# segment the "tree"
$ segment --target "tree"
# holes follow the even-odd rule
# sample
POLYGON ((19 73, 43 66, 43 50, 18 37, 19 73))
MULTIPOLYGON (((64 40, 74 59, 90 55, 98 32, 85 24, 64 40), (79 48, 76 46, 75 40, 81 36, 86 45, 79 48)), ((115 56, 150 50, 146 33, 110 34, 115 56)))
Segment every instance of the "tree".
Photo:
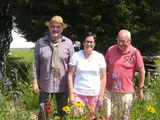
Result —
POLYGON ((17 25, 20 31, 28 41, 33 41, 35 42, 38 38, 43 36, 47 31, 47 30, 44 24, 46 20, 50 20, 53 15, 60 15, 65 19, 63 20, 71 26, 64 31, 64 35, 65 35, 75 40, 75 39, 81 41, 85 32, 88 31, 92 31, 96 33, 98 37, 96 48, 99 51, 105 54, 106 49, 112 44, 116 43, 116 36, 119 30, 124 28, 130 30, 133 36, 133 43, 144 55, 146 54, 151 55, 149 54, 155 53, 160 50, 160 43, 159 39, 160 35, 160 30, 158 29, 160 25, 157 21, 160 19, 159 8, 158 6, 160 3, 159 1, 140 0, 142 1, 134 0, 82 0, 84 1, 76 0, 44 0, 46 1, 38 0, 18 0, 15 4, 14 15, 15 19, 14 21, 17 25), (153 4, 157 2, 157 5, 153 4))
POLYGON ((0 61, 1 65, 0 63, 0 69, 2 64, 3 65, 6 59, 5 55, 7 54, 10 47, 10 44, 12 40, 11 29, 12 31, 12 18, 11 11, 12 5, 11 0, 2 0, 0 4, 0 61))

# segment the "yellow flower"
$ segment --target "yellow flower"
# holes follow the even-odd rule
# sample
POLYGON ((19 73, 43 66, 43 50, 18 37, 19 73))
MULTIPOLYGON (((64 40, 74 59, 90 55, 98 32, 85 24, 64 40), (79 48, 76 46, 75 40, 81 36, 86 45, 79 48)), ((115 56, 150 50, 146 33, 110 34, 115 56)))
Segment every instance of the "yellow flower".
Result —
POLYGON ((63 107, 63 111, 67 112, 71 110, 70 109, 68 106, 64 106, 66 107, 63 107))
POLYGON ((156 110, 153 106, 150 110, 150 112, 155 113, 156 113, 156 110))
POLYGON ((147 105, 147 110, 151 112, 152 113, 156 113, 156 109, 150 105, 147 105))
POLYGON ((147 105, 147 109, 149 112, 152 107, 151 105, 147 105))
POLYGON ((92 110, 92 106, 88 106, 88 109, 91 110, 92 110))
POLYGON ((53 120, 60 120, 60 117, 59 116, 55 116, 53 120))
POLYGON ((83 108, 84 107, 84 103, 82 102, 75 102, 75 106, 79 108, 83 108))
POLYGON ((79 120, 88 120, 86 115, 85 116, 81 116, 83 117, 79 120))

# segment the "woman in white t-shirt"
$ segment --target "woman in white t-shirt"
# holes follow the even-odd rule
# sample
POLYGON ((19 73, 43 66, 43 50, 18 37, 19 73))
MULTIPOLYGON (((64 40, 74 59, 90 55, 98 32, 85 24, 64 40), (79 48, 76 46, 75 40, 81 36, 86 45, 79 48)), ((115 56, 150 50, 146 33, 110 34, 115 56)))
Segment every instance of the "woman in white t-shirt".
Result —
POLYGON ((83 102, 83 103, 87 101, 87 103, 90 107, 91 105, 94 111, 96 106, 96 105, 100 103, 102 103, 104 92, 106 84, 106 63, 104 58, 102 54, 98 52, 93 50, 95 46, 96 40, 96 34, 89 32, 84 38, 83 44, 84 48, 84 49, 74 53, 70 60, 69 65, 68 81, 69 91, 70 100, 73 104, 76 102, 83 102))

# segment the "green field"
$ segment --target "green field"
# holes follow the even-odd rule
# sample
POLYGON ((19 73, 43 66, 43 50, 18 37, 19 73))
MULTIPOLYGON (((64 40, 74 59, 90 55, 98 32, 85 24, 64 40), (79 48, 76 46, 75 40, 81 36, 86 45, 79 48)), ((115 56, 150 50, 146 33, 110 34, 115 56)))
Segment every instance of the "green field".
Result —
MULTIPOLYGON (((7 73, 2 83, 5 83, 0 86, 4 88, 2 93, 13 93, 11 94, 6 94, 8 95, 4 100, 0 100, 0 114, 1 118, 4 118, 1 120, 10 120, 8 119, 17 120, 36 120, 32 118, 36 118, 38 113, 39 105, 39 96, 33 93, 32 86, 32 67, 33 49, 11 49, 9 54, 8 55, 8 61, 7 61, 9 65, 8 67, 13 66, 13 68, 6 69, 8 74, 7 73), (5 89, 7 88, 6 84, 6 80, 5 78, 10 78, 10 79, 12 83, 12 89, 5 89), (18 101, 13 101, 11 96, 15 93, 23 93, 21 97, 16 98, 17 100, 18 101), (8 103, 12 103, 11 105, 8 103), (13 109, 12 111, 9 109, 13 109), (9 92, 7 91, 10 90, 9 92)), ((134 98, 132 105, 132 110, 130 114, 131 115, 127 114, 132 118, 129 120, 160 120, 160 101, 159 103, 160 98, 159 94, 160 88, 160 79, 158 76, 155 80, 150 77, 146 78, 146 79, 144 91, 144 100, 142 101, 138 101, 138 100, 134 98), (152 110, 149 108, 151 108, 155 111, 150 111, 152 110)), ((52 112, 51 116, 54 117, 56 111, 55 98, 51 101, 52 107, 52 112)), ((117 116, 119 119, 118 111, 112 114, 115 114, 115 118, 113 118, 113 120, 117 120, 117 116)), ((156 60, 155 59, 156 64, 160 67, 160 59, 156 60)), ((58 120, 56 119, 52 118, 54 119, 52 120, 58 120)))
MULTIPOLYGON (((32 61, 33 57, 33 49, 12 49, 10 50, 11 56, 21 58, 18 60, 23 61, 28 61, 26 62, 32 61)), ((160 65, 160 59, 158 59, 154 61, 157 63, 155 64, 160 65)))
POLYGON ((160 65, 160 59, 158 59, 154 61, 157 63, 155 64, 160 65))
POLYGON ((18 59, 21 63, 22 61, 25 62, 31 62, 33 58, 33 49, 11 49, 10 51, 10 55, 11 57, 15 57, 18 58, 18 59))

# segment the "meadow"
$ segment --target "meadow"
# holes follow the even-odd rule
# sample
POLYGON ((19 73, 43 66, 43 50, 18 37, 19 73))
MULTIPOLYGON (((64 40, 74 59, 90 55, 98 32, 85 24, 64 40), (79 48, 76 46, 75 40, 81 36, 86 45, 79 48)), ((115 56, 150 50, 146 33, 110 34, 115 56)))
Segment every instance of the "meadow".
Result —
MULTIPOLYGON (((10 52, 6 57, 6 59, 4 59, 2 69, 3 77, 0 81, 0 120, 36 120, 37 118, 38 110, 40 105, 38 101, 39 94, 34 94, 32 90, 32 65, 33 53, 33 49, 21 49, 19 50, 10 50, 10 52)), ((142 101, 138 101, 135 93, 134 95, 134 99, 131 105, 131 109, 127 115, 126 113, 125 120, 160 120, 160 97, 159 93, 160 89, 160 77, 154 78, 151 76, 149 74, 145 81, 144 94, 144 98, 142 101)), ((56 111, 56 107, 54 97, 51 103, 52 106, 51 110, 52 110, 50 115, 51 120, 57 120, 60 118, 54 117, 56 111)), ((119 120, 120 116, 118 116, 118 111, 113 111, 113 116, 114 114, 113 120, 119 120)), ((68 120, 77 120, 80 118, 68 118, 68 120)), ((156 60, 156 64, 160 66, 160 60, 156 60)), ((135 83, 137 83, 137 76, 135 79, 135 83)), ((87 117, 83 120, 88 120, 87 117)), ((69 114, 73 114, 70 111, 69 114)))

